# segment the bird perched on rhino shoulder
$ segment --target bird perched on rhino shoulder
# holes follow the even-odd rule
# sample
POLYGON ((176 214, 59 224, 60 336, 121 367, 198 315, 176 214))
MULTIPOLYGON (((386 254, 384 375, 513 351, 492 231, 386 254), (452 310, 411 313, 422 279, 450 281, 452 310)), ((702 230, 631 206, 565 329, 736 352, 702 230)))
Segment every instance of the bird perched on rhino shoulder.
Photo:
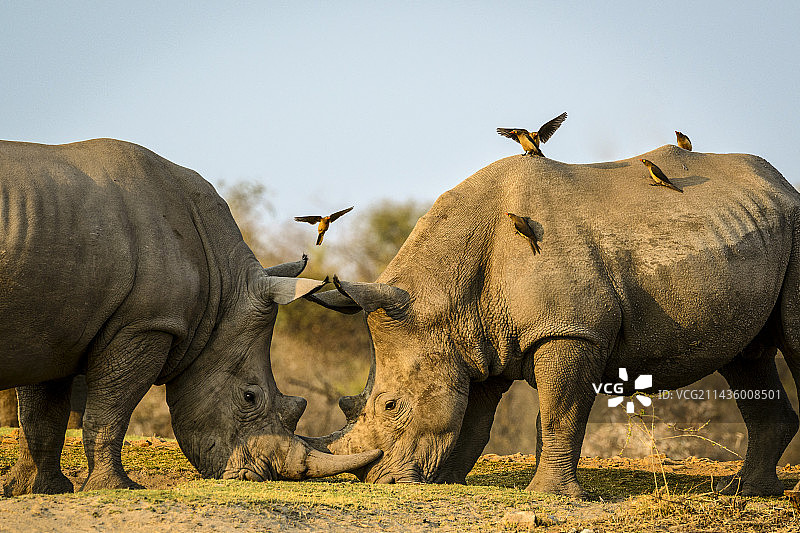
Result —
POLYGON ((681 132, 676 130, 675 132, 677 140, 677 145, 682 148, 688 151, 692 151, 692 144, 690 140, 686 135, 681 132))
POLYGON ((654 182, 650 185, 657 186, 664 186, 673 190, 683 193, 683 191, 672 183, 658 166, 646 159, 639 159, 648 169, 651 177, 654 182))
POLYGON ((537 131, 531 132, 525 129, 519 128, 497 128, 497 133, 503 136, 513 139, 522 145, 526 155, 545 157, 539 147, 541 143, 545 143, 551 137, 564 121, 567 117, 567 113, 565 112, 542 125, 537 131))
POLYGON ((534 255, 541 252, 539 247, 537 238, 534 230, 533 223, 530 218, 510 213, 505 213, 512 219, 517 234, 527 238, 530 244, 534 255))
POLYGON ((354 208, 352 205, 351 207, 336 212, 328 216, 308 216, 294 217, 295 220, 301 222, 306 222, 312 224, 318 224, 318 237, 315 245, 320 245, 323 241, 324 235, 330 226, 330 224, 354 208))

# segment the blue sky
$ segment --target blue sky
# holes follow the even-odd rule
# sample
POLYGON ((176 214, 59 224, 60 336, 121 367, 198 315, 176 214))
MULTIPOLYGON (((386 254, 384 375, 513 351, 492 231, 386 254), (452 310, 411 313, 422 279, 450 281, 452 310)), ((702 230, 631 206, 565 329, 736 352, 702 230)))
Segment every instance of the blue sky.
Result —
POLYGON ((754 153, 765 157, 795 185, 800 184, 800 32, 800 2, 603 2, 591 7, 575 2, 223 2, 20 2, 0 2, 0 139, 60 143, 98 137, 115 137, 139 143, 180 164, 196 169, 214 184, 256 179, 268 187, 275 211, 267 216, 282 220, 298 214, 316 214, 386 198, 431 200, 491 161, 520 152, 516 144, 495 134, 497 126, 534 128, 565 110, 570 117, 543 149, 550 158, 577 163, 627 158, 673 141, 675 128, 690 135, 697 151, 754 153))

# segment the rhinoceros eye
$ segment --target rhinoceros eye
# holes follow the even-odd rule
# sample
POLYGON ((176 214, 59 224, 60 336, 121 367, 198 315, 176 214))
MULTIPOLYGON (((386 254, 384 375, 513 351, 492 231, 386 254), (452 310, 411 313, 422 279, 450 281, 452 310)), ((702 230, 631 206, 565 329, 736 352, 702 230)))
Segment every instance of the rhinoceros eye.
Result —
POLYGON ((397 404, 396 400, 388 400, 385 404, 385 410, 390 411, 388 410, 393 410, 395 409, 397 404))
POLYGON ((254 404, 256 400, 256 397, 254 393, 250 391, 245 391, 244 393, 244 397, 245 401, 251 404, 254 404))

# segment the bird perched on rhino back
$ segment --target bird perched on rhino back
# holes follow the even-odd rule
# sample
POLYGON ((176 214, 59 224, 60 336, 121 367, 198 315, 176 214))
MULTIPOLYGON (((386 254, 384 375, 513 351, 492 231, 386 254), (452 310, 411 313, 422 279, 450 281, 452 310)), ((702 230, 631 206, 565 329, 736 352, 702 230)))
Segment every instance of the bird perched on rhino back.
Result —
POLYGON ((517 234, 527 238, 530 244, 534 255, 541 252, 535 232, 532 220, 528 217, 521 216, 511 213, 505 213, 512 219, 517 234))
POLYGON ((668 178, 660 168, 650 161, 646 159, 639 159, 648 169, 653 182, 651 185, 656 186, 664 186, 673 190, 683 193, 683 190, 674 185, 668 178))
POLYGON ((531 132, 525 129, 519 128, 497 128, 497 133, 508 138, 514 139, 523 147, 526 155, 545 157, 539 147, 541 143, 545 143, 551 137, 564 121, 567 117, 567 113, 565 112, 542 125, 537 131, 531 132))
POLYGON ((692 151, 692 144, 690 140, 686 135, 681 132, 676 130, 675 132, 677 140, 677 145, 682 148, 688 151, 692 151))
POLYGON ((323 241, 324 235, 330 226, 330 224, 354 208, 352 205, 351 207, 338 211, 328 216, 306 216, 294 217, 295 220, 301 222, 306 222, 312 224, 318 224, 318 237, 315 245, 320 245, 323 241))

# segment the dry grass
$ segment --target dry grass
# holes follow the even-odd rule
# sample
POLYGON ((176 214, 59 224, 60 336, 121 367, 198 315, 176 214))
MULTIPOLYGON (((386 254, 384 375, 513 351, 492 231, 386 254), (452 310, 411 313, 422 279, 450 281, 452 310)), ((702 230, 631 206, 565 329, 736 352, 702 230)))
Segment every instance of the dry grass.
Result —
MULTIPOLYGON (((44 519, 51 518, 54 531, 62 524, 72 524, 70 516, 91 512, 105 518, 109 530, 121 519, 129 531, 143 530, 167 516, 175 531, 184 531, 177 525, 185 523, 188 531, 201 526, 227 530, 239 524, 254 530, 334 529, 338 530, 379 529, 397 531, 422 531, 427 529, 510 531, 529 527, 516 521, 517 516, 535 518, 536 530, 565 532, 573 528, 591 527, 596 532, 695 531, 799 531, 800 524, 787 500, 717 496, 710 491, 711 480, 739 469, 740 461, 722 463, 701 459, 678 461, 659 456, 639 459, 621 457, 580 459, 579 478, 583 485, 599 497, 595 502, 579 502, 523 490, 535 473, 535 458, 521 453, 510 456, 485 455, 467 478, 468 485, 371 485, 354 482, 354 477, 346 475, 309 482, 271 482, 259 483, 200 479, 172 440, 132 437, 123 450, 123 462, 133 478, 151 489, 142 491, 106 491, 57 496, 41 496, 0 500, 0 515, 6 524, 27 524, 33 508, 41 513, 36 524, 51 524, 44 519)), ((61 462, 66 473, 75 480, 85 477, 86 467, 78 432, 71 432, 61 462)), ((7 473, 17 452, 10 428, 0 430, 0 475, 7 473)), ((800 478, 800 466, 781 469, 780 475, 788 489, 800 478)))

